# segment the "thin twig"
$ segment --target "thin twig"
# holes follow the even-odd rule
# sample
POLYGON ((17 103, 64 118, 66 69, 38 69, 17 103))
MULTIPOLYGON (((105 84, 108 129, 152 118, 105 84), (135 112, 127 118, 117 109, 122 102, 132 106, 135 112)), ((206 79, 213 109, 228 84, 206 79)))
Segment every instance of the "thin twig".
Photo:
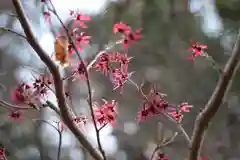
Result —
POLYGON ((213 68, 217 71, 220 76, 221 76, 221 75, 223 72, 221 68, 212 57, 213 56, 210 56, 206 53, 204 53, 204 54, 206 58, 211 64, 213 68))
POLYGON ((16 14, 3 11, 0 11, 0 14, 5 14, 10 16, 13 17, 17 18, 18 16, 16 14))
POLYGON ((175 138, 178 136, 178 132, 176 132, 172 137, 167 140, 164 141, 159 145, 155 148, 151 156, 150 160, 153 160, 154 156, 158 150, 164 147, 165 147, 173 142, 174 142, 175 138))
POLYGON ((21 110, 25 110, 34 109, 36 108, 30 107, 22 107, 15 105, 9 103, 4 101, 5 100, 0 100, 0 106, 7 109, 16 110, 16 109, 21 110))
POLYGON ((175 123, 180 132, 182 133, 185 138, 185 139, 187 142, 188 144, 190 142, 190 138, 188 134, 187 134, 185 130, 182 126, 181 124, 176 121, 171 117, 167 114, 165 113, 162 114, 172 122, 175 123))
POLYGON ((240 51, 239 47, 240 39, 240 29, 239 29, 235 45, 234 44, 233 50, 231 56, 226 64, 221 77, 220 78, 212 95, 205 107, 199 115, 197 116, 194 127, 193 132, 189 146, 188 160, 196 160, 199 158, 202 145, 204 138, 205 133, 208 128, 210 122, 215 115, 218 110, 219 109, 224 97, 226 96, 228 90, 231 86, 231 82, 235 76, 238 69, 240 65, 240 51))
POLYGON ((60 160, 61 154, 62 139, 62 131, 58 126, 58 128, 54 126, 54 125, 49 122, 45 120, 42 120, 36 119, 36 121, 45 123, 49 125, 57 131, 59 136, 59 139, 57 153, 57 160, 60 160))
POLYGON ((46 101, 46 103, 48 106, 50 108, 54 111, 60 116, 61 116, 61 113, 59 109, 51 102, 50 101, 46 101))
MULTIPOLYGON (((57 156, 57 160, 60 160, 61 154, 62 140, 62 134, 63 130, 58 127, 59 139, 58 149, 57 156)), ((58 121, 58 125, 59 127, 59 123, 58 121)))
POLYGON ((99 132, 106 126, 107 126, 108 123, 106 123, 103 125, 99 128, 98 127, 98 132, 99 132))
POLYGON ((27 39, 25 36, 17 32, 12 29, 4 27, 0 27, 0 31, 13 33, 14 34, 21 37, 21 38, 26 39, 27 39))
POLYGON ((82 145, 86 148, 93 158, 97 160, 102 160, 103 158, 102 157, 86 138, 82 132, 79 129, 72 121, 72 119, 68 109, 68 106, 66 102, 63 84, 63 81, 59 71, 57 67, 48 55, 39 44, 32 31, 29 23, 27 18, 25 14, 21 3, 20 0, 12 0, 14 6, 20 22, 23 28, 29 43, 36 52, 41 60, 44 62, 53 76, 56 93, 56 96, 59 108, 60 108, 61 116, 64 122, 76 137, 82 145))

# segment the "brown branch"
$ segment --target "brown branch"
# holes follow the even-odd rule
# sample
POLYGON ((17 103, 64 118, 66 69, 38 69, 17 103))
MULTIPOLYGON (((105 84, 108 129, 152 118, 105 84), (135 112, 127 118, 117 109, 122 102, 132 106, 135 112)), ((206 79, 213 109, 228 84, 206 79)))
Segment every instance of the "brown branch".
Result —
POLYGON ((91 144, 86 138, 82 132, 79 129, 72 121, 71 115, 70 115, 64 94, 63 81, 57 67, 50 58, 40 45, 34 35, 31 29, 31 27, 27 19, 25 14, 21 3, 20 0, 12 0, 14 6, 20 22, 23 28, 29 43, 44 63, 46 65, 53 76, 56 93, 56 98, 57 98, 59 109, 60 107, 61 116, 64 122, 76 137, 82 145, 86 148, 93 158, 97 160, 101 160, 103 159, 101 155, 99 153, 91 144))
POLYGON ((227 93, 227 90, 231 87, 231 83, 230 83, 233 79, 240 65, 240 51, 239 47, 240 39, 240 28, 239 30, 235 44, 231 55, 224 69, 221 77, 218 82, 216 87, 211 97, 202 112, 197 116, 194 127, 193 132, 189 146, 188 160, 197 160, 200 154, 201 147, 204 139, 204 135, 207 129, 210 122, 215 115, 219 108, 223 100, 223 99, 227 93))

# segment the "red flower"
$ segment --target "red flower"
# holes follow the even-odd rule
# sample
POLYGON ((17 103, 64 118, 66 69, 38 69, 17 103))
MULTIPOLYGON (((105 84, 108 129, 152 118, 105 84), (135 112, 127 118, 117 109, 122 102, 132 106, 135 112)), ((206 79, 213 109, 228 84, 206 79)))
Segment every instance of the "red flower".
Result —
POLYGON ((21 105, 25 104, 28 105, 37 109, 41 109, 38 107, 42 106, 43 100, 44 102, 45 97, 47 94, 48 88, 45 86, 44 85, 41 78, 40 79, 36 79, 33 83, 33 86, 31 86, 25 83, 18 85, 14 91, 11 96, 14 103, 19 104, 17 105, 21 105))
POLYGON ((112 53, 108 53, 109 57, 111 62, 119 62, 120 58, 121 58, 122 54, 118 52, 110 52, 112 53))
POLYGON ((120 88, 122 92, 123 86, 127 81, 130 77, 132 73, 128 73, 127 68, 115 68, 117 69, 113 69, 110 76, 112 82, 114 86, 114 89, 112 90, 115 90, 119 88, 120 88))
POLYGON ((90 40, 91 36, 87 36, 84 32, 81 32, 80 35, 76 35, 76 44, 77 48, 79 51, 83 51, 83 49, 81 45, 82 44, 89 45, 90 44, 90 40))
POLYGON ((78 13, 75 20, 75 23, 79 23, 82 28, 87 28, 87 25, 85 23, 86 21, 90 21, 91 19, 91 17, 87 15, 85 15, 78 13))
POLYGON ((72 63, 71 64, 72 68, 73 66, 73 78, 74 76, 73 80, 78 80, 76 79, 81 80, 85 80, 86 78, 86 70, 85 72, 86 67, 86 63, 74 62, 72 63))
POLYGON ((113 53, 112 53, 111 57, 112 61, 115 61, 120 63, 121 68, 127 69, 130 62, 132 58, 133 57, 128 57, 128 55, 126 54, 121 54, 117 52, 113 53))
POLYGON ((96 63, 94 67, 97 71, 101 72, 106 75, 108 75, 106 74, 110 71, 111 67, 110 65, 111 61, 109 54, 105 53, 103 53, 99 58, 98 62, 96 63))
POLYGON ((114 126, 116 122, 117 111, 116 110, 117 104, 115 100, 109 101, 107 101, 103 99, 104 104, 101 106, 99 106, 96 102, 94 105, 95 120, 102 126, 107 124, 109 123, 113 125, 114 126))
POLYGON ((48 87, 52 84, 53 84, 53 79, 49 77, 42 75, 40 76, 33 81, 33 89, 35 89, 35 94, 38 95, 43 98, 46 96, 47 96, 49 89, 48 87))
POLYGON ((46 21, 50 24, 52 23, 51 16, 50 12, 44 11, 43 14, 46 21))
POLYGON ((123 44, 125 48, 128 48, 130 44, 132 44, 136 42, 136 40, 143 38, 143 37, 144 36, 140 35, 141 31, 141 29, 139 29, 134 32, 132 31, 126 34, 125 35, 122 41, 123 44))
POLYGON ((174 109, 176 108, 169 108, 169 110, 173 110, 168 112, 168 113, 172 118, 178 122, 180 122, 182 120, 183 116, 182 112, 179 110, 174 109))
POLYGON ((75 11, 74 10, 70 10, 69 8, 69 13, 72 17, 75 13, 75 11))
POLYGON ((167 154, 162 153, 158 153, 156 160, 169 160, 169 158, 165 155, 167 154))
POLYGON ((122 22, 116 24, 114 24, 113 28, 113 32, 116 33, 123 33, 123 34, 128 32, 131 31, 131 28, 126 24, 122 22))
POLYGON ((125 48, 128 48, 129 45, 133 43, 137 40, 141 38, 144 38, 142 37, 144 36, 140 35, 141 31, 141 29, 138 29, 134 32, 131 28, 131 27, 126 24, 122 22, 118 23, 113 26, 113 28, 114 33, 120 33, 124 36, 123 37, 122 41, 121 41, 125 48))
POLYGON ((87 122, 87 117, 85 116, 77 116, 73 118, 73 121, 78 124, 81 123, 86 124, 87 122))
POLYGON ((206 45, 200 45, 197 41, 195 44, 191 44, 191 46, 189 50, 187 51, 189 52, 193 53, 192 54, 188 59, 193 61, 194 62, 196 57, 199 56, 205 56, 204 51, 204 50, 208 48, 208 46, 206 45))
POLYGON ((179 122, 181 121, 183 117, 183 113, 188 112, 190 112, 190 110, 188 110, 194 106, 187 104, 189 103, 183 103, 178 106, 174 108, 173 107, 169 108, 168 109, 168 114, 177 121, 179 122))
POLYGON ((143 108, 138 112, 137 119, 138 122, 145 120, 147 120, 149 117, 157 115, 165 111, 165 110, 169 105, 169 104, 164 98, 164 94, 161 93, 156 91, 154 87, 153 89, 151 89, 149 93, 145 98, 143 104, 143 108))
POLYGON ((15 120, 19 121, 23 120, 24 116, 23 118, 23 114, 20 110, 16 110, 12 111, 13 110, 9 111, 9 112, 8 116, 10 120, 15 120))
POLYGON ((6 160, 5 148, 0 147, 0 160, 6 160))
POLYGON ((74 52, 74 49, 72 44, 69 44, 68 47, 68 52, 71 56, 74 52))
POLYGON ((22 104, 26 103, 25 104, 29 103, 31 94, 32 94, 31 87, 25 83, 23 83, 17 87, 12 95, 12 100, 17 104, 22 104))
POLYGON ((194 106, 187 104, 189 103, 182 103, 181 105, 180 103, 179 109, 183 112, 190 112, 190 110, 188 110, 194 106))

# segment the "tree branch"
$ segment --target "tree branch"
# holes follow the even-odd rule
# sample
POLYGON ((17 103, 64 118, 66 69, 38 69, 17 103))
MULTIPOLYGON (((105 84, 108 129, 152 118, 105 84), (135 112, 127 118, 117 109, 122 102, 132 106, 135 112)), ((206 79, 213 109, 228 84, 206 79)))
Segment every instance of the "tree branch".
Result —
POLYGON ((227 93, 228 89, 231 87, 231 83, 230 83, 233 79, 240 65, 240 50, 239 46, 240 40, 240 29, 239 29, 235 45, 234 46, 231 56, 226 64, 221 77, 219 80, 217 85, 211 97, 202 112, 197 116, 194 127, 193 132, 190 143, 189 144, 189 149, 188 160, 197 160, 200 154, 201 147, 204 139, 204 135, 206 130, 207 130, 209 123, 215 115, 218 110, 219 109, 224 97, 227 93))
POLYGON ((79 129, 72 121, 71 115, 70 115, 64 94, 63 81, 57 67, 50 58, 40 45, 34 35, 32 31, 29 23, 24 12, 22 5, 20 1, 21 0, 12 0, 14 6, 20 22, 23 28, 29 43, 44 63, 46 65, 53 76, 56 93, 56 96, 60 110, 61 114, 61 116, 64 122, 76 137, 79 141, 88 151, 94 159, 98 160, 102 160, 102 157, 86 138, 82 132, 79 129))

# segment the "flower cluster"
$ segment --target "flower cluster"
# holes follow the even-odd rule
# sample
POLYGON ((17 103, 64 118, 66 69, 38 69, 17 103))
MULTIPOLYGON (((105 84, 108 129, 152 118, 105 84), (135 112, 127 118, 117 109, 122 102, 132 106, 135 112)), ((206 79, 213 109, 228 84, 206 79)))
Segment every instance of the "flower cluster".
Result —
POLYGON ((168 111, 167 113, 178 122, 182 122, 181 121, 183 117, 183 113, 187 112, 186 113, 190 112, 190 110, 188 110, 194 106, 187 104, 189 103, 182 103, 176 107, 170 107, 169 106, 168 111))
POLYGON ((23 120, 24 116, 23 117, 23 112, 20 110, 10 110, 8 116, 9 119, 12 120, 20 121, 23 120))
POLYGON ((35 108, 35 109, 39 109, 40 108, 47 97, 47 96, 50 86, 53 82, 54 81, 50 78, 45 76, 40 76, 37 78, 35 78, 31 84, 24 83, 24 82, 17 86, 14 91, 12 95, 12 101, 19 105, 24 105, 22 104, 28 105, 35 108))
POLYGON ((162 153, 158 153, 157 158, 156 156, 156 160, 170 160, 167 156, 166 154, 162 153))
POLYGON ((117 113, 117 104, 115 100, 110 101, 104 100, 106 99, 102 99, 103 103, 104 104, 100 105, 99 104, 95 102, 94 105, 95 121, 99 123, 102 126, 107 124, 111 124, 111 125, 115 126, 117 113))
POLYGON ((190 48, 189 48, 188 52, 192 53, 192 54, 188 59, 194 62, 196 57, 199 56, 205 56, 205 54, 204 50, 208 48, 208 46, 206 45, 202 45, 197 42, 194 44, 192 43, 190 48))
POLYGON ((137 40, 142 38, 144 37, 140 34, 142 29, 138 29, 135 31, 132 30, 130 26, 125 23, 121 22, 120 23, 116 23, 113 28, 114 33, 118 33, 122 34, 123 38, 121 41, 125 48, 128 48, 130 44, 134 43, 137 40))
POLYGON ((157 115, 158 115, 164 112, 169 105, 168 101, 163 98, 167 95, 159 92, 157 92, 155 88, 152 88, 148 94, 149 95, 144 95, 143 107, 141 109, 138 113, 137 117, 137 121, 139 122, 145 120, 146 120, 150 117, 157 115))
POLYGON ((120 88, 122 89, 125 82, 130 78, 131 74, 132 73, 128 73, 128 66, 132 57, 128 57, 128 55, 126 54, 122 54, 118 52, 110 52, 108 53, 103 53, 99 58, 97 62, 94 67, 97 71, 104 73, 105 75, 109 75, 110 78, 114 86, 114 90, 118 88, 120 88))
POLYGON ((88 119, 87 117, 82 115, 83 116, 76 116, 72 118, 73 122, 77 123, 75 124, 81 124, 79 123, 86 124, 88 119))
POLYGON ((0 160, 6 160, 5 148, 0 147, 0 160))
POLYGON ((149 95, 143 95, 144 97, 143 106, 137 115, 137 120, 138 122, 142 121, 147 120, 151 117, 161 114, 165 113, 169 115, 175 120, 180 123, 183 117, 183 113, 187 112, 191 112, 190 111, 189 109, 193 107, 187 103, 182 103, 176 107, 173 107, 177 105, 171 104, 165 99, 166 95, 157 91, 155 87, 153 88, 152 88, 148 94, 149 95))
MULTIPOLYGON (((123 89, 123 85, 128 81, 132 73, 128 73, 128 66, 132 58, 125 54, 118 52, 106 52, 102 54, 101 54, 97 62, 93 68, 102 73, 109 76, 114 86, 114 90, 118 88, 123 89)), ((122 22, 118 23, 113 26, 113 32, 122 34, 123 38, 121 42, 127 49, 129 46, 129 44, 131 44, 137 40, 137 39, 142 38, 142 35, 140 35, 140 29, 134 32, 129 25, 126 24, 122 22)))
MULTIPOLYGON (((77 27, 73 28, 71 32, 71 37, 74 41, 75 46, 76 46, 78 51, 81 52, 83 51, 83 47, 82 44, 85 45, 89 45, 90 43, 91 36, 89 36, 84 32, 81 30, 88 28, 86 24, 86 22, 91 20, 91 17, 87 15, 82 14, 72 10, 70 10, 70 13, 69 13, 74 23, 77 27), (79 28, 78 26, 79 24, 79 28)), ((73 44, 70 43, 68 47, 68 51, 70 55, 74 53, 75 49, 73 48, 73 44)))

